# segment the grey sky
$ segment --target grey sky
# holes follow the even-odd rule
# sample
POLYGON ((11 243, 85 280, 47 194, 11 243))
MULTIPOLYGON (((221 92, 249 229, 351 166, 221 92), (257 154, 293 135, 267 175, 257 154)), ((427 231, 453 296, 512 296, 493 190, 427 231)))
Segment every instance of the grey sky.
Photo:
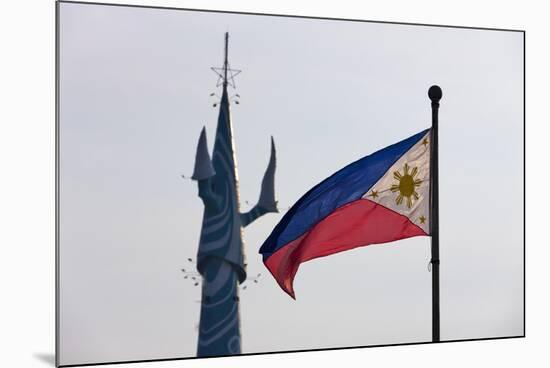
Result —
MULTIPOLYGON (((195 356, 200 290, 184 280, 180 270, 196 254, 203 207, 195 183, 179 176, 192 174, 196 145, 202 125, 206 125, 211 148, 217 115, 210 93, 215 91, 216 76, 208 67, 222 65, 223 32, 230 31, 230 65, 244 71, 236 80, 242 103, 232 108, 242 210, 250 208, 244 201, 256 202, 269 156, 269 137, 274 134, 277 151, 276 193, 281 207, 288 207, 312 186, 350 162, 429 127, 430 111, 427 89, 433 83, 443 87, 440 121, 441 335, 442 340, 517 335, 523 334, 523 254, 522 149, 523 37, 521 33, 130 8, 61 4, 60 83, 61 206, 60 210, 61 364, 195 356)), ((258 248, 282 215, 269 214, 243 231, 250 274, 262 273, 261 283, 241 292, 243 352, 257 352, 426 341, 431 339, 431 274, 427 271, 430 238, 416 238, 389 244, 361 248, 302 264, 295 281, 296 302, 281 291, 261 262, 258 248)))

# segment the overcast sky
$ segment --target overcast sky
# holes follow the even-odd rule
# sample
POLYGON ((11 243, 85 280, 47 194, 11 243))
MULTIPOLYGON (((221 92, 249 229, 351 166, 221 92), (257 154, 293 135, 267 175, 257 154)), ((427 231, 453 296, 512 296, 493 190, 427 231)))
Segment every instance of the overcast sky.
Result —
MULTIPOLYGON (((242 209, 256 202, 269 156, 270 135, 274 136, 277 149, 276 195, 281 207, 287 208, 311 187, 350 162, 429 127, 431 116, 427 90, 434 83, 443 88, 440 115, 441 340, 519 335, 523 333, 523 33, 492 31, 100 6, 61 3, 60 18, 60 320, 61 364, 195 356, 201 290, 183 278, 180 268, 190 266, 186 258, 196 256, 203 208, 195 182, 180 178, 192 174, 197 139, 205 124, 211 150, 218 111, 213 107, 216 77, 209 67, 222 65, 224 32, 230 31, 230 64, 244 72, 235 79, 242 102, 232 110, 242 209)), ((429 341, 431 337, 431 275, 427 269, 430 253, 429 237, 414 238, 389 244, 361 248, 302 264, 295 281, 296 302, 281 290, 263 265, 258 249, 283 214, 266 214, 243 231, 250 276, 262 272, 261 282, 241 292, 241 316, 243 353, 429 341)))

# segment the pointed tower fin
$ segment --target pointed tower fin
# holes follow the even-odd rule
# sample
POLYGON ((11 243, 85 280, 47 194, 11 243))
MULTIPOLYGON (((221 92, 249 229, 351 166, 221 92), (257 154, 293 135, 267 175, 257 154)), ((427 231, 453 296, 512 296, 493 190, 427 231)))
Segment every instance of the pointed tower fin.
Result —
POLYGON ((215 171, 212 164, 208 150, 207 144, 206 133, 205 127, 203 127, 199 139, 197 147, 195 163, 194 171, 191 179, 199 181, 207 179, 215 175, 215 171))
POLYGON ((275 191, 274 187, 276 164, 276 152, 273 137, 271 137, 271 152, 268 165, 262 181, 260 196, 258 202, 249 212, 241 214, 241 222, 243 227, 248 225, 258 218, 267 213, 274 212, 278 212, 277 206, 277 202, 275 199, 275 191))

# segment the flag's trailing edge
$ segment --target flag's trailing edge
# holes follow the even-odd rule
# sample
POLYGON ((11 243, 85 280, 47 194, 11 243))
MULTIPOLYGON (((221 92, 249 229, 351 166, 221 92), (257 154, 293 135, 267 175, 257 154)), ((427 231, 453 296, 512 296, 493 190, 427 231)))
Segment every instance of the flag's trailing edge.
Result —
POLYGON ((298 200, 283 217, 260 248, 264 263, 284 291, 294 298, 293 280, 300 264, 310 260, 362 246, 384 243, 411 237, 429 235, 430 141, 430 130, 428 129, 413 136, 358 160, 343 168, 314 187, 298 200))

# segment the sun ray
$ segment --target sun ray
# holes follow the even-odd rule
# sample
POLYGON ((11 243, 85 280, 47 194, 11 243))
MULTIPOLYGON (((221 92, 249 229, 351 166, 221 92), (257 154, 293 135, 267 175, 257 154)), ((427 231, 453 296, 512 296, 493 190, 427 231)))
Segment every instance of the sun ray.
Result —
POLYGON ((410 175, 409 174, 409 167, 407 163, 405 163, 404 168, 404 176, 410 175))
POLYGON ((399 171, 395 171, 393 174, 393 175, 396 180, 400 180, 402 177, 402 176, 399 171))
POLYGON ((413 204, 411 197, 409 197, 411 196, 407 197, 407 207, 410 208, 412 207, 412 202, 413 204))
POLYGON ((404 197, 403 197, 400 193, 396 199, 396 204, 399 205, 402 203, 404 197))
POLYGON ((416 167, 415 166, 412 170, 410 175, 413 177, 415 177, 418 172, 418 168, 416 167))

